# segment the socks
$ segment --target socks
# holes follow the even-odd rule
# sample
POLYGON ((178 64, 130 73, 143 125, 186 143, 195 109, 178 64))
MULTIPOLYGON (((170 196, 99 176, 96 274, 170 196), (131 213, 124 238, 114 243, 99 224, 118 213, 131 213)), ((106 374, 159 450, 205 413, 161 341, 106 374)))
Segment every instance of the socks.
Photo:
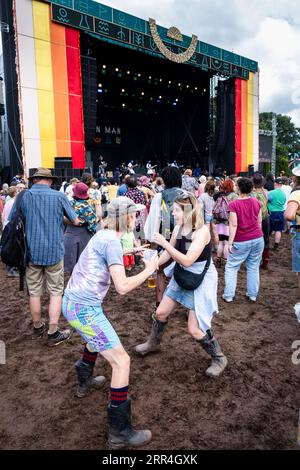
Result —
POLYGON ((129 386, 127 385, 126 387, 120 388, 110 388, 111 394, 111 406, 116 407, 120 406, 123 403, 128 400, 128 390, 129 386))
POLYGON ((94 365, 97 358, 98 354, 97 352, 91 352, 87 349, 86 345, 83 352, 83 358, 82 356, 83 363, 88 364, 90 364, 94 365))

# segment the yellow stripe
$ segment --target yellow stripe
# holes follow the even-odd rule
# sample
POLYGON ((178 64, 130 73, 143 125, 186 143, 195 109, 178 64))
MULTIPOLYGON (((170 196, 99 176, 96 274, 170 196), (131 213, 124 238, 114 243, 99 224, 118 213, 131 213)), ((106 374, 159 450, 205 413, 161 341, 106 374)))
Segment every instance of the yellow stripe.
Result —
POLYGON ((248 138, 247 157, 247 165, 253 164, 254 160, 254 134, 253 136, 254 128, 254 73, 250 72, 248 84, 248 120, 247 118, 248 127, 247 140, 248 138))
POLYGON ((34 28, 37 78, 39 114, 41 149, 41 163, 43 167, 54 168, 54 158, 57 152, 56 147, 55 115, 52 70, 51 48, 50 37, 50 9, 48 4, 33 0, 33 12, 34 28))

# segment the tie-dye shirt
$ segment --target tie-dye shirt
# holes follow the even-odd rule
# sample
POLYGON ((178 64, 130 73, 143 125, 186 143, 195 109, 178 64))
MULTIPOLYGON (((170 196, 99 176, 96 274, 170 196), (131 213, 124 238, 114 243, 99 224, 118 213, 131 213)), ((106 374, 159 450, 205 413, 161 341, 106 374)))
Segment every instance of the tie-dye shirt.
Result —
POLYGON ((82 253, 73 271, 65 292, 65 296, 68 300, 85 305, 98 305, 102 303, 110 286, 110 276, 109 267, 116 264, 123 266, 123 252, 120 240, 117 236, 115 231, 105 229, 98 231, 90 241, 82 253))

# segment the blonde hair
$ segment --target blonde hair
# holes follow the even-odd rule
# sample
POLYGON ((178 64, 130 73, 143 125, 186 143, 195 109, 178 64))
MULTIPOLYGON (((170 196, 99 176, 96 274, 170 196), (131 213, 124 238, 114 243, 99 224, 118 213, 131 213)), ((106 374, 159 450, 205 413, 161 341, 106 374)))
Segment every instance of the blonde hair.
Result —
POLYGON ((16 195, 18 191, 18 188, 15 186, 11 186, 10 188, 9 186, 8 193, 9 197, 14 198, 16 195))
POLYGON ((184 225, 190 225, 192 230, 198 230, 202 228, 204 224, 204 222, 200 205, 196 197, 191 193, 189 193, 189 197, 185 198, 178 197, 173 201, 180 206, 184 213, 184 225))
POLYGON ((191 169, 187 169, 184 174, 187 176, 188 176, 192 177, 192 173, 193 174, 191 169))

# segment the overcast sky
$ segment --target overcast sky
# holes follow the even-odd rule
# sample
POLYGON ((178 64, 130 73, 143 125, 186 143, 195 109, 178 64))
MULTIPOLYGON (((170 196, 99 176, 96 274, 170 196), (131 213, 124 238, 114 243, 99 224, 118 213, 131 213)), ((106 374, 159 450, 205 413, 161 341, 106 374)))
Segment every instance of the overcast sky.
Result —
POLYGON ((260 69, 260 111, 271 111, 290 115, 300 128, 300 0, 294 0, 158 0, 104 0, 99 2, 127 12, 145 19, 152 17, 156 19, 159 24, 166 27, 177 26, 183 33, 188 35, 195 34, 203 41, 237 53, 258 61, 260 69))

